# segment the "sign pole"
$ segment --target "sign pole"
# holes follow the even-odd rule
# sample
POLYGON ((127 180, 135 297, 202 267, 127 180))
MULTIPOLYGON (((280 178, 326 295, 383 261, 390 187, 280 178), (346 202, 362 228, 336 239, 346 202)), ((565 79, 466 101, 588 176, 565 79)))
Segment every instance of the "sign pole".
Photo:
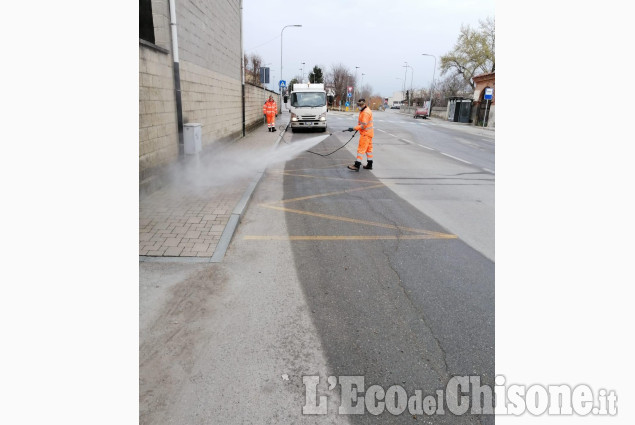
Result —
POLYGON ((486 119, 487 118, 487 114, 489 103, 489 98, 486 103, 486 109, 485 111, 483 123, 483 127, 485 127, 486 119))
POLYGON ((483 126, 484 128, 487 120, 487 114, 490 100, 493 99, 493 88, 488 87, 486 88, 485 89, 484 96, 484 100, 487 100, 485 113, 483 119, 483 126))

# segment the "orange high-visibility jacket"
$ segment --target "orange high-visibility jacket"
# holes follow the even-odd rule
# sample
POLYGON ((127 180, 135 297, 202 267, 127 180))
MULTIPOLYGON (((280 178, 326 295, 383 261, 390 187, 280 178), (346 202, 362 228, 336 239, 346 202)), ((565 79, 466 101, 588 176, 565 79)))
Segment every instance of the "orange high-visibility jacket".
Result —
POLYGON ((373 117, 371 109, 367 106, 359 113, 358 120, 358 125, 353 129, 360 131, 360 136, 374 137, 373 121, 373 117))
POLYGON ((268 100, 264 103, 263 108, 263 114, 270 115, 274 115, 274 117, 277 113, 277 105, 275 101, 276 100, 268 100))

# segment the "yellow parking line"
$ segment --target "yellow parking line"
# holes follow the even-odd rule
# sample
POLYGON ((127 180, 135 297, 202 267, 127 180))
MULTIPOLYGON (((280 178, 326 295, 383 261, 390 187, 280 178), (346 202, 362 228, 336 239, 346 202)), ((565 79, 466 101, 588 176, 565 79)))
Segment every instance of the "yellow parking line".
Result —
POLYGON ((381 223, 350 218, 312 212, 276 206, 274 205, 260 204, 260 206, 271 209, 317 217, 326 219, 342 221, 391 229, 416 233, 422 233, 435 238, 444 239, 458 238, 456 235, 430 231, 422 229, 411 228, 381 223))
POLYGON ((293 198, 262 204, 265 205, 271 205, 280 204, 297 201, 317 198, 349 193, 364 190, 382 187, 385 187, 384 183, 380 184, 351 189, 346 190, 327 193, 323 194, 311 195, 303 197, 293 198))
POLYGON ((377 183, 377 180, 354 179, 350 179, 338 177, 332 177, 320 176, 301 174, 297 174, 286 172, 281 172, 280 174, 298 177, 303 177, 320 179, 337 180, 341 180, 348 181, 353 183, 366 182, 373 183, 377 183))

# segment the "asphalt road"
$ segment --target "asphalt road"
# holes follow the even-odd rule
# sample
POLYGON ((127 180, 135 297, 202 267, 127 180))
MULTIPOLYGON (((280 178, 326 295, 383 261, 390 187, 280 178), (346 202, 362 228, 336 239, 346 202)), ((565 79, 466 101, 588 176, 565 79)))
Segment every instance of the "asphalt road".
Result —
MULTIPOLYGON (((397 194, 491 260, 495 259, 495 218, 494 131, 463 124, 448 123, 438 119, 422 120, 391 110, 375 113, 375 168, 372 174, 397 194)), ((356 120, 355 114, 333 114, 330 130, 343 144, 348 137, 338 129, 350 127, 356 120)), ((351 142, 346 148, 354 155, 357 143, 351 142)))
MULTIPOLYGON (((411 395, 417 388, 430 395, 443 388, 452 375, 480 375, 484 383, 493 384, 494 372, 494 262, 400 196, 369 171, 351 172, 344 167, 355 159, 343 149, 327 157, 308 153, 286 163, 283 183, 284 201, 265 204, 265 208, 284 211, 297 274, 329 364, 335 375, 364 375, 367 388, 374 384, 387 388, 394 384, 402 385, 411 395)), ((329 130, 335 134, 310 151, 324 155, 340 147, 352 133, 336 133, 352 123, 345 116, 341 122, 332 119, 329 130)), ((421 139, 395 114, 396 122, 384 123, 376 122, 376 128, 417 141, 421 139)), ((437 132, 447 139, 474 137, 445 130, 430 130, 422 136, 429 144, 445 145, 441 137, 434 141, 437 132)), ((471 416, 455 417, 435 417, 436 423, 488 423, 492 418, 471 416)), ((421 165, 434 170, 437 155, 419 147, 421 165)), ((403 149, 402 156, 413 157, 415 145, 393 139, 394 147, 403 149)), ((373 423, 383 418, 365 415, 348 418, 355 423, 373 423)), ((312 136, 307 134, 285 134, 285 142, 292 144, 312 136)), ((382 415, 387 423, 412 422, 410 415, 396 417, 382 415)), ((493 167, 493 158, 483 155, 479 166, 493 167)), ((389 138, 375 142, 385 152, 390 142, 389 138)), ((451 149, 454 154, 461 154, 463 144, 456 142, 451 149)), ((379 171, 385 163, 376 153, 376 163, 379 171)), ((445 157, 462 168, 468 164, 445 157)), ((476 161, 480 157, 478 150, 469 160, 476 161)), ((488 149, 492 142, 482 142, 488 149)), ((357 137, 349 145, 356 145, 357 137)))

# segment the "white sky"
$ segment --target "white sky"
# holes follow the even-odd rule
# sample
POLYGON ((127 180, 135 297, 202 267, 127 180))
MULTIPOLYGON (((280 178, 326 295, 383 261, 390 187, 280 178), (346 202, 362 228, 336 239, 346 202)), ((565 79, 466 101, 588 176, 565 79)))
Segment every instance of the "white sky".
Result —
POLYGON ((330 72, 332 66, 340 63, 355 73, 356 65, 358 81, 365 85, 370 83, 373 93, 388 97, 401 89, 406 71, 405 62, 413 68, 407 68, 406 83, 417 89, 429 87, 433 76, 434 59, 420 54, 427 53, 436 56, 436 67, 435 80, 439 80, 440 57, 453 49, 462 23, 477 29, 479 20, 494 16, 494 0, 322 0, 318 2, 271 0, 243 0, 243 45, 247 55, 257 53, 263 60, 263 65, 271 68, 271 81, 277 83, 280 79, 281 31, 286 25, 301 24, 301 28, 289 27, 284 30, 282 50, 283 60, 283 79, 288 82, 295 76, 300 76, 303 61, 305 78, 314 65, 320 66, 324 72, 330 72))

